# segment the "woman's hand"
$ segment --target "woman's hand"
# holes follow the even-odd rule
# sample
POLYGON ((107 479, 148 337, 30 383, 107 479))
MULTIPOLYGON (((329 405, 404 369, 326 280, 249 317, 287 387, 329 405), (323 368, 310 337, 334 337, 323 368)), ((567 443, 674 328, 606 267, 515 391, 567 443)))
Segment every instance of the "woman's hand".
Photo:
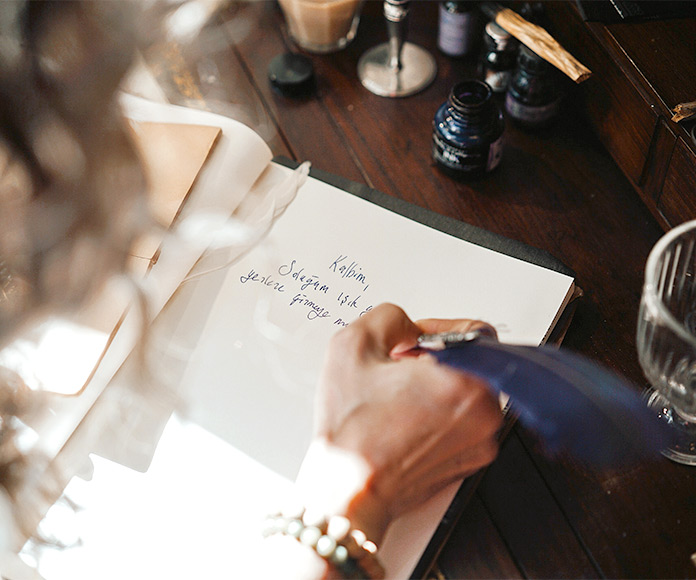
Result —
POLYGON ((376 308, 337 333, 330 343, 318 391, 315 439, 304 461, 297 481, 302 500, 308 508, 326 514, 345 515, 377 543, 381 541, 390 522, 404 512, 422 503, 449 484, 471 474, 492 461, 497 453, 497 433, 503 421, 498 401, 481 379, 454 371, 438 364, 431 355, 413 350, 420 334, 449 331, 463 331, 484 328, 494 334, 491 327, 481 322, 468 320, 424 320, 414 323, 396 306, 385 304, 376 308))

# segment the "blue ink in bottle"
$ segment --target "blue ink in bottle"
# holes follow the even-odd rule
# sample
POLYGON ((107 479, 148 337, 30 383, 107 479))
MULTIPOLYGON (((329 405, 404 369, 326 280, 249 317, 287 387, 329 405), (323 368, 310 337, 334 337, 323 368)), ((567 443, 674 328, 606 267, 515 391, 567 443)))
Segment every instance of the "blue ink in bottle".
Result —
POLYGON ((433 121, 432 156, 439 167, 448 175, 458 178, 473 178, 486 174, 497 167, 502 157, 503 136, 505 125, 502 111, 494 99, 491 87, 483 81, 473 79, 463 81, 455 85, 450 92, 448 100, 439 107, 433 121))

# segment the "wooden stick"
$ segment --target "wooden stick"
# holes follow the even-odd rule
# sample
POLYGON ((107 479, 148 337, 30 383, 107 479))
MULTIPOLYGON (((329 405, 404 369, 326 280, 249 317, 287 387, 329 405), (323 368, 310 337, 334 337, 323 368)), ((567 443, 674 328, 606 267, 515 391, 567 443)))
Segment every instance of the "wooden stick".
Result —
POLYGON ((495 22, 542 58, 551 63, 577 83, 582 82, 591 76, 592 72, 578 61, 559 44, 544 28, 529 22, 513 10, 507 8, 503 8, 496 13, 495 22))
POLYGON ((676 105, 672 111, 673 112, 672 121, 676 122, 693 117, 696 113, 696 101, 691 102, 681 103, 676 105))

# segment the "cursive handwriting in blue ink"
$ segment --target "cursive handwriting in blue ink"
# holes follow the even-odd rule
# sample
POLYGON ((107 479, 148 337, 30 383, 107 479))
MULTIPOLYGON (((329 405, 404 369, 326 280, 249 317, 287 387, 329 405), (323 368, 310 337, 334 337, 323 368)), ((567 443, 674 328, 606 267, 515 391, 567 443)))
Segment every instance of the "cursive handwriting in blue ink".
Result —
POLYGON ((357 302, 361 297, 361 295, 354 297, 348 294, 341 292, 337 298, 337 300, 341 306, 345 306, 349 308, 358 308, 357 302))
POLYGON ((297 293, 290 302, 290 307, 297 306, 308 308, 307 317, 310 320, 314 320, 322 318, 327 318, 331 315, 327 309, 310 299, 305 294, 297 293))
POLYGON ((254 282, 259 283, 272 289, 279 292, 285 292, 285 288, 283 284, 274 280, 270 275, 266 276, 259 274, 252 268, 247 276, 243 275, 239 277, 242 284, 246 284, 248 282, 254 282))
POLYGON ((283 264, 278 269, 278 273, 282 276, 290 276, 295 280, 301 284, 300 288, 303 292, 310 288, 318 292, 327 294, 330 289, 328 285, 322 283, 318 276, 304 273, 304 267, 297 269, 297 260, 291 260, 290 264, 283 264))
POLYGON ((355 260, 348 262, 348 256, 340 254, 329 266, 329 270, 339 274, 343 278, 352 279, 363 285, 363 291, 367 291, 369 285, 360 265, 355 260))

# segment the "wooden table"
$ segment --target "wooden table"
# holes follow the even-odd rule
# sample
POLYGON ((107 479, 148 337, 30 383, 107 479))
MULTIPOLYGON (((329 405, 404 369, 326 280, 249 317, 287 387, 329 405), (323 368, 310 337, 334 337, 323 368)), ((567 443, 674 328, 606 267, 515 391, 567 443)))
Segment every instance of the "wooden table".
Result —
MULTIPOLYGON (((434 113, 456 81, 475 75, 475 59, 454 60, 436 51, 437 2, 414 2, 409 39, 430 50, 438 61, 438 77, 428 89, 410 98, 391 99, 375 96, 362 87, 355 72, 358 58, 369 48, 387 39, 379 1, 367 1, 356 40, 341 53, 311 57, 317 77, 316 95, 297 101, 272 92, 266 70, 272 57, 292 47, 276 2, 231 2, 194 44, 185 47, 170 43, 154 45, 147 55, 173 102, 206 108, 247 122, 265 138, 276 154, 313 162, 313 166, 365 184, 418 205, 547 250, 573 268, 585 293, 564 343, 565 347, 582 353, 645 385, 637 359, 634 336, 645 259, 663 230, 594 135, 574 105, 572 91, 559 122, 547 131, 527 134, 508 122, 502 163, 493 174, 472 183, 457 183, 439 172, 430 157, 431 124, 434 113)), ((626 470, 599 472, 586 469, 569 458, 549 459, 531 434, 516 425, 460 519, 439 558, 439 571, 447 578, 693 578, 696 571, 689 557, 696 551, 696 470, 661 459, 626 470)))

